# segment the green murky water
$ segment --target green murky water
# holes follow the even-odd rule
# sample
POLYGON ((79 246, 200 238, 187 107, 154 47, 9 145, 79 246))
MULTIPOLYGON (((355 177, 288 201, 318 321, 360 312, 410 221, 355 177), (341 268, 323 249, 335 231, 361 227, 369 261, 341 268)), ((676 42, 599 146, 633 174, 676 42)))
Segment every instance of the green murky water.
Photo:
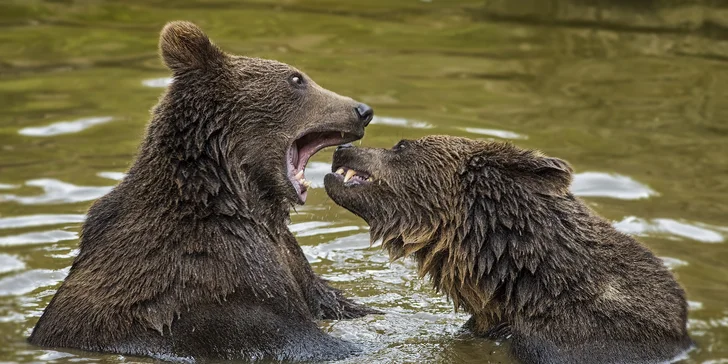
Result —
MULTIPOLYGON (((364 140, 365 145, 389 147, 401 138, 443 133, 480 138, 508 139, 571 161, 578 173, 573 189, 620 229, 637 235, 670 265, 687 291, 691 305, 690 330, 700 347, 691 353, 686 363, 728 363, 728 8, 717 1, 644 0, 640 1, 537 0, 449 1, 440 0, 260 1, 209 0, 164 2, 160 0, 94 1, 0 0, 0 362, 149 361, 71 351, 50 351, 28 346, 24 340, 65 274, 76 252, 78 231, 89 203, 111 189, 132 160, 149 114, 169 76, 156 57, 157 33, 167 20, 184 19, 199 23, 220 46, 233 53, 278 59, 304 69, 323 86, 373 105, 378 116, 364 140)), ((317 272, 358 299, 389 312, 386 316, 323 324, 332 334, 360 343, 368 352, 350 363, 508 363, 501 346, 457 332, 467 316, 453 313, 451 305, 415 277, 411 261, 391 263, 382 251, 368 246, 367 228, 360 219, 334 205, 320 187, 332 150, 318 154, 306 173, 318 183, 305 206, 293 215, 293 228, 317 272)))

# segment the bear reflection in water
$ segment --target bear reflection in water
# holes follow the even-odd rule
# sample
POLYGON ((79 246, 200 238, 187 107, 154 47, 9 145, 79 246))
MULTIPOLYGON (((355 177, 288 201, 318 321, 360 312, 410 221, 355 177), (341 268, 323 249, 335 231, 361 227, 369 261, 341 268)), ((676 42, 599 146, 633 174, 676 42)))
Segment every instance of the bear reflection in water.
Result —
POLYGON ((309 158, 321 148, 360 139, 374 112, 368 106, 324 89, 293 67, 276 61, 228 55, 215 46, 199 28, 188 22, 172 22, 161 31, 160 53, 174 80, 151 114, 152 118, 137 158, 121 183, 91 207, 82 230, 79 253, 70 272, 31 333, 29 342, 40 346, 169 358, 316 360, 343 358, 358 350, 352 344, 325 334, 316 324, 316 319, 347 319, 377 312, 351 301, 315 275, 287 225, 291 205, 305 203, 309 183, 303 174, 309 158))
POLYGON ((335 202, 364 219, 371 226, 371 240, 381 239, 393 259, 411 255, 417 261, 420 276, 428 275, 436 289, 451 298, 456 308, 464 310, 472 315, 466 326, 475 333, 489 338, 509 340, 513 357, 524 363, 656 363, 670 360, 694 346, 686 331, 687 306, 684 292, 659 258, 631 237, 619 232, 606 220, 598 216, 569 191, 573 171, 566 162, 508 144, 445 136, 430 136, 414 141, 403 140, 391 149, 339 147, 334 155, 333 172, 325 177, 325 189, 335 202))

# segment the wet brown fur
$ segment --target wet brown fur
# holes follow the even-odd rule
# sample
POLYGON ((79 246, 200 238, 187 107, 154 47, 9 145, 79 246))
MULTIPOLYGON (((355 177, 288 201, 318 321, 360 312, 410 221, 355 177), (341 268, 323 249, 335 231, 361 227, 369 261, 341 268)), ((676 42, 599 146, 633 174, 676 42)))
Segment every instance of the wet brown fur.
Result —
POLYGON ((352 344, 329 336, 319 329, 314 320, 355 318, 375 311, 350 301, 314 273, 288 227, 289 208, 299 200, 286 174, 286 151, 296 137, 308 130, 321 129, 342 131, 362 137, 365 126, 354 113, 355 101, 322 88, 296 69, 280 62, 225 54, 194 24, 174 21, 163 29, 159 43, 162 57, 175 79, 155 108, 138 156, 122 182, 110 193, 93 204, 81 232, 80 251, 68 275, 33 330, 29 342, 46 347, 68 348, 170 359, 197 358, 240 359, 315 360, 342 358, 358 350, 352 344), (305 78, 305 87, 294 87, 290 81, 292 74, 305 78))
POLYGON ((348 148, 335 152, 333 168, 346 167, 365 172, 375 179, 370 185, 346 187, 333 173, 326 177, 326 189, 334 201, 365 219, 371 225, 371 240, 381 239, 393 259, 412 255, 417 262, 420 276, 429 276, 435 288, 451 298, 456 308, 473 314, 466 326, 477 334, 496 339, 510 339, 513 356, 525 363, 658 363, 673 358, 693 346, 686 330, 687 306, 683 290, 657 257, 631 237, 621 233, 569 192, 573 169, 566 162, 505 143, 480 141, 446 136, 431 136, 415 141, 403 141, 392 149, 348 148))

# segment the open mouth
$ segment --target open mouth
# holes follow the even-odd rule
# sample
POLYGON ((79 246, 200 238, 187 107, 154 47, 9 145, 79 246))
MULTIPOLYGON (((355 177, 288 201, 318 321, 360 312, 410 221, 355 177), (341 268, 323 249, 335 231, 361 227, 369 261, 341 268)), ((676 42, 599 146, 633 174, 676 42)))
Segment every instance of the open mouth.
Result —
POLYGON ((343 181, 344 185, 349 186, 365 185, 373 182, 376 180, 368 173, 363 171, 359 171, 343 166, 338 168, 334 171, 334 175, 339 179, 343 181))
POLYGON ((323 148, 344 144, 361 138, 362 136, 339 131, 327 131, 325 132, 312 132, 305 134, 294 141, 287 153, 287 165, 288 177, 297 193, 299 198, 299 203, 305 203, 308 189, 311 185, 311 181, 305 179, 305 169, 308 162, 312 156, 323 148))

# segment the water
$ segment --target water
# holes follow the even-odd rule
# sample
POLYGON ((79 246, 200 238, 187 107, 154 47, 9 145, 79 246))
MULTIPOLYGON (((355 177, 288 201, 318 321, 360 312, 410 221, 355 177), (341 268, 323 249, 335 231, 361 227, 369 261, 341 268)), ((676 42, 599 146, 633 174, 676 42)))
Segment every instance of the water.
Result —
MULTIPOLYGON (((504 139, 569 160, 578 174, 572 189, 620 229, 636 235, 665 261, 687 290, 690 306, 690 331, 700 348, 690 353, 686 363, 728 363, 728 77, 728 8, 715 1, 625 1, 565 0, 417 1, 413 0, 291 1, 97 1, 91 2, 0 0, 0 362, 151 362, 144 359, 34 348, 24 341, 77 254, 78 232, 89 204, 116 184, 132 160, 152 107, 168 81, 169 73, 161 66, 156 52, 157 34, 166 21, 181 18, 199 23, 222 48, 234 53, 278 59, 301 67, 323 86, 373 105, 377 115, 362 144, 388 148, 400 139, 442 133, 486 139, 504 139)), ((393 262, 377 247, 369 248, 368 228, 361 220, 330 202, 320 185, 332 153, 328 149, 316 155, 306 174, 315 181, 307 203, 292 215, 292 227, 316 271, 357 299, 388 312, 385 316, 322 324, 330 333, 362 344, 367 354, 347 363, 509 363, 502 347, 458 331, 467 316, 454 313, 450 304, 415 275, 412 261, 393 262)))

